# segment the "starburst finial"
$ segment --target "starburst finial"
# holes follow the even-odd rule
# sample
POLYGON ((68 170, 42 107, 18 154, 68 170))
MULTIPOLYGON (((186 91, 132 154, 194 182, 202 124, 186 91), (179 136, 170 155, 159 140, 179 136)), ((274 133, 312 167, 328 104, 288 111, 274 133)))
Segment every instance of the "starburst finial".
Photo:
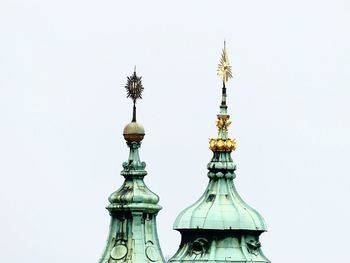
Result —
POLYGON ((222 79, 225 87, 226 82, 232 77, 232 75, 231 66, 229 62, 228 55, 226 49, 226 41, 224 41, 224 46, 221 57, 220 62, 218 65, 217 75, 218 74, 222 79))
POLYGON ((133 101, 133 117, 132 122, 136 122, 136 100, 138 99, 142 99, 142 93, 144 89, 143 85, 142 84, 142 77, 137 76, 136 71, 136 67, 135 65, 133 75, 127 77, 127 83, 125 87, 127 91, 127 98, 131 98, 133 101))
POLYGON ((218 66, 217 74, 221 77, 223 82, 222 91, 222 96, 221 100, 220 111, 217 115, 216 125, 218 129, 218 137, 210 139, 209 144, 210 149, 214 152, 233 152, 236 148, 236 144, 235 140, 228 137, 228 128, 231 123, 230 116, 227 111, 226 96, 227 98, 226 89, 226 84, 228 80, 232 77, 231 67, 229 63, 228 56, 226 49, 226 41, 224 41, 224 46, 220 62, 218 66))

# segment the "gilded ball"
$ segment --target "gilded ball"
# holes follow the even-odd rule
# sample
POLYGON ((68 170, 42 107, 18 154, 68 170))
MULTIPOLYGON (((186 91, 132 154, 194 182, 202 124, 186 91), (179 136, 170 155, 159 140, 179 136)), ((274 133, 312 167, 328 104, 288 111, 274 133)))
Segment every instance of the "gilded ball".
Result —
POLYGON ((123 134, 125 140, 130 142, 132 141, 139 142, 143 140, 145 133, 144 127, 140 124, 136 122, 132 122, 128 124, 127 124, 124 129, 123 134))

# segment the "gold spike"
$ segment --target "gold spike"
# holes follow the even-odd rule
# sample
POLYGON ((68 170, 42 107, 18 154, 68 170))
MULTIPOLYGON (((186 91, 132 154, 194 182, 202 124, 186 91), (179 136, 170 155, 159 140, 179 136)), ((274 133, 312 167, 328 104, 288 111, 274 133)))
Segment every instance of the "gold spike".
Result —
POLYGON ((229 62, 228 55, 226 49, 226 45, 224 41, 224 47, 222 53, 221 59, 219 65, 218 63, 218 68, 217 73, 222 79, 224 83, 225 84, 232 76, 231 66, 229 62))

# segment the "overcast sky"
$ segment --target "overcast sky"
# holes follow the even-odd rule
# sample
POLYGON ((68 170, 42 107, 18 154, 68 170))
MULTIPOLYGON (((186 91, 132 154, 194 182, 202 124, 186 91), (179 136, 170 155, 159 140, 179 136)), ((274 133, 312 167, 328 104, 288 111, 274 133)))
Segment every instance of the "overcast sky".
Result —
POLYGON ((201 196, 207 184, 206 166, 212 156, 208 146, 208 138, 216 136, 215 118, 219 108, 221 82, 215 73, 225 38, 234 75, 228 86, 228 105, 232 120, 230 136, 236 138, 238 147, 233 157, 238 167, 235 183, 243 199, 263 215, 270 230, 261 237, 263 252, 274 262, 344 262, 348 256, 350 181, 349 163, 350 149, 350 65, 350 4, 349 0, 236 1, 162 1, 0 0, 0 262, 16 262, 49 263, 97 262, 105 246, 110 218, 106 207, 108 196, 122 184, 121 165, 129 155, 122 134, 123 127, 131 120, 132 104, 126 97, 124 86, 135 65, 145 87, 144 99, 138 103, 138 120, 145 126, 146 134, 140 153, 149 173, 145 180, 148 187, 160 196, 160 203, 163 207, 157 218, 159 238, 164 255, 174 255, 180 241, 180 234, 171 228, 177 215, 201 196))

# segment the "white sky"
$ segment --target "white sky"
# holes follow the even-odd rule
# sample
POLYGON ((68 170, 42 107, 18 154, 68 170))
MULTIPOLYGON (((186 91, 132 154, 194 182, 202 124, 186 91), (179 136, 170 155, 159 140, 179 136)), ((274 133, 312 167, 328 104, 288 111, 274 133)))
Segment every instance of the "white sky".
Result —
POLYGON ((239 1, 86 1, 1 0, 0 8, 0 262, 60 263, 65 262, 97 262, 104 248, 110 218, 105 208, 108 196, 122 184, 121 165, 128 157, 128 151, 121 134, 123 128, 131 119, 131 102, 125 98, 126 76, 131 74, 135 64, 145 86, 144 98, 138 105, 138 120, 145 126, 147 134, 141 149, 141 159, 146 161, 149 174, 145 180, 150 189, 160 195, 162 208, 158 216, 158 232, 164 255, 173 255, 180 242, 180 235, 171 228, 178 213, 199 198, 207 185, 206 166, 211 157, 207 139, 216 135, 215 119, 219 106, 221 83, 215 72, 225 38, 234 74, 228 88, 228 104, 233 123, 230 134, 238 141, 238 148, 233 156, 238 166, 236 185, 242 197, 265 217, 270 231, 262 235, 262 246, 267 257, 274 262, 343 262, 347 259, 350 214, 349 210, 350 102, 349 46, 350 4, 349 0, 239 1))

